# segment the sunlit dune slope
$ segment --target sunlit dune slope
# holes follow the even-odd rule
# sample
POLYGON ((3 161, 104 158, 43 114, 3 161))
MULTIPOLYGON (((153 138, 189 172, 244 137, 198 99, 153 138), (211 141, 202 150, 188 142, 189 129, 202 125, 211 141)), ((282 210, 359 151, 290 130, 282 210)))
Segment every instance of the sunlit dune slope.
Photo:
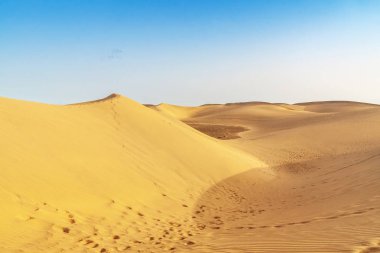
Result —
MULTIPOLYGON (((159 252, 191 249, 195 242, 189 240, 200 231, 192 215, 199 196, 210 187, 229 177, 248 170, 266 165, 250 155, 224 144, 193 129, 180 121, 164 116, 159 113, 120 95, 112 95, 106 99, 85 103, 63 106, 27 102, 4 98, 0 98, 0 132, 1 136, 0 155, 0 196, 2 208, 0 218, 0 252, 125 252, 159 252)), ((257 169, 257 177, 269 181, 272 176, 267 170, 257 169)))
MULTIPOLYGON (((298 104, 240 103, 221 105, 209 105, 197 107, 196 113, 190 113, 184 119, 185 112, 181 112, 178 118, 200 130, 216 138, 223 139, 225 143, 246 151, 266 162, 275 173, 275 179, 266 182, 259 179, 249 171, 225 179, 208 189, 199 200, 195 213, 199 216, 197 221, 204 224, 208 232, 212 234, 213 241, 203 234, 198 235, 199 246, 198 252, 351 252, 359 253, 380 252, 380 107, 376 105, 352 102, 315 102, 298 104), (234 139, 229 138, 231 130, 241 126, 245 131, 240 131, 234 139)), ((184 111, 189 110, 183 106, 184 111)))

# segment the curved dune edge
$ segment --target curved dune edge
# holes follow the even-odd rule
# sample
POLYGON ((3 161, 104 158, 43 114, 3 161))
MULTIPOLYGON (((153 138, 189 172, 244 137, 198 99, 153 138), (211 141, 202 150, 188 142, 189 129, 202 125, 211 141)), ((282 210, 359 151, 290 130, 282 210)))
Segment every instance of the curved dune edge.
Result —
MULTIPOLYGON (((0 252, 123 252, 129 250, 133 252, 151 252, 191 250, 198 242, 191 238, 202 232, 193 218, 193 212, 199 196, 210 187, 224 179, 256 167, 266 167, 265 163, 254 157, 209 137, 172 118, 167 117, 125 97, 113 94, 107 99, 65 106, 51 105, 0 98, 0 129, 2 144, 0 148, 1 155, 0 198, 4 207, 0 219, 0 252)), ((273 177, 269 169, 257 169, 257 177, 267 180, 273 177)))

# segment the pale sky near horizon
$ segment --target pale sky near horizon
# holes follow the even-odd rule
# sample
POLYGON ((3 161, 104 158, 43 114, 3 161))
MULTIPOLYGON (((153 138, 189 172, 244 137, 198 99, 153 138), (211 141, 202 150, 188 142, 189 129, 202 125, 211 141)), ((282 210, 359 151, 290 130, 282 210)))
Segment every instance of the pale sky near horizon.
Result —
POLYGON ((380 104, 380 1, 358 0, 277 0, 269 1, 230 0, 84 0, 0 0, 0 96, 57 104, 63 104, 91 100, 107 96, 111 93, 120 93, 142 103, 170 103, 184 105, 192 105, 246 101, 296 102, 330 100, 352 100, 380 104))

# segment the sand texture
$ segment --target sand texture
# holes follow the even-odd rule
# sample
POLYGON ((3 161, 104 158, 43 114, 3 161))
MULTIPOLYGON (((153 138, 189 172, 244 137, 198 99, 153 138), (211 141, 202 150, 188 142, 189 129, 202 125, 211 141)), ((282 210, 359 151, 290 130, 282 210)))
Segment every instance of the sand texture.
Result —
POLYGON ((106 98, 90 102, 61 106, 0 98, 0 197, 1 203, 0 226, 0 253, 69 252, 232 252, 345 252, 368 253, 380 252, 380 106, 350 102, 322 102, 295 104, 243 103, 186 107, 163 104, 156 106, 144 106, 123 96, 114 94, 106 98))

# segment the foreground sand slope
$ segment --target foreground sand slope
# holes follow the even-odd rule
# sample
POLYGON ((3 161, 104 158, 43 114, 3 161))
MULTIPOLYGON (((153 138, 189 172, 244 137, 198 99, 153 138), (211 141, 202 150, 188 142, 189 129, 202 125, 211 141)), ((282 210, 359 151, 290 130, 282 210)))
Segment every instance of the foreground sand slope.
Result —
POLYGON ((211 234, 211 238, 202 234, 198 235, 199 246, 196 252, 358 252, 362 253, 380 252, 380 107, 376 105, 350 102, 321 102, 290 105, 252 102, 221 105, 208 105, 192 108, 174 106, 169 111, 170 105, 158 106, 155 109, 166 115, 179 118, 190 125, 233 146, 246 151, 266 162, 276 173, 275 179, 266 182, 259 179, 249 171, 225 179, 209 189, 199 200, 195 213, 211 234))
MULTIPOLYGON (((0 218, 0 252, 143 252, 182 251, 191 250, 198 242, 193 238, 204 229, 194 220, 193 211, 202 193, 222 180, 256 167, 265 167, 264 163, 253 157, 226 145, 195 130, 177 120, 166 117, 129 99, 119 95, 112 95, 105 99, 88 103, 60 106, 20 101, 0 98, 0 133, 1 137, 0 154, 0 198, 2 208, 0 218)), ((269 170, 257 169, 256 177, 269 182, 273 177, 269 170)))

